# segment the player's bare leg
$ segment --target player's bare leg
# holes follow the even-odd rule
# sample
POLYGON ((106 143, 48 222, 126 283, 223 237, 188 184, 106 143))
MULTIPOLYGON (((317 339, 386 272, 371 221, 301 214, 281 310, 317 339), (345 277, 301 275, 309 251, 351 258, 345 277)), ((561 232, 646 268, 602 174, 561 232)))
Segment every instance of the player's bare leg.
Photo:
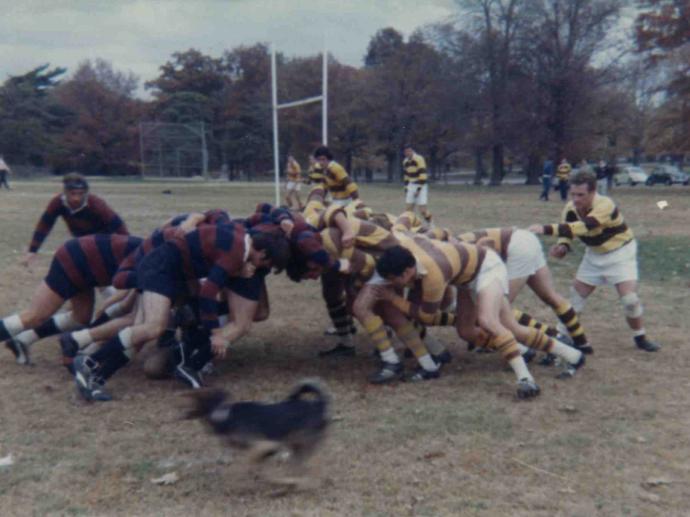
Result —
POLYGON ((620 283, 615 286, 619 296, 620 302, 622 304, 628 325, 633 330, 634 340, 637 347, 643 350, 650 352, 658 351, 661 347, 659 344, 647 340, 642 318, 643 312, 643 308, 637 293, 637 281, 633 280, 629 280, 620 283))

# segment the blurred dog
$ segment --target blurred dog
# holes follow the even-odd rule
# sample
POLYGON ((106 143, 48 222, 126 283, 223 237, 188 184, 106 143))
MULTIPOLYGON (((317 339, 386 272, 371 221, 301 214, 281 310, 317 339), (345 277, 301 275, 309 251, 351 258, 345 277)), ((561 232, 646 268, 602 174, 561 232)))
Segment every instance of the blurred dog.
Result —
MULTIPOLYGON (((314 452, 323 439, 330 422, 329 414, 330 396, 326 388, 316 379, 306 379, 299 382, 284 400, 276 403, 246 402, 232 402, 228 400, 229 396, 224 390, 200 390, 184 394, 193 400, 193 406, 185 415, 186 419, 203 418, 214 434, 219 435, 230 447, 247 451, 247 457, 250 467, 261 466, 266 460, 282 451, 289 451, 292 473, 302 477, 305 462, 314 452)), ((284 484, 300 484, 300 478, 290 477, 272 480, 284 484)))

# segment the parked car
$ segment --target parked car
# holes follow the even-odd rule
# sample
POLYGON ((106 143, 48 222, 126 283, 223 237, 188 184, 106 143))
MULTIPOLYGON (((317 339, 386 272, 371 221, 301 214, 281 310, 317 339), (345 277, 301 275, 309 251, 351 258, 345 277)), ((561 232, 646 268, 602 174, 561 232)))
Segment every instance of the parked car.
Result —
POLYGON ((614 176, 614 182, 616 186, 624 184, 633 186, 646 183, 648 179, 648 175, 641 167, 633 166, 624 166, 619 173, 614 176))
POLYGON ((690 184, 690 176, 686 173, 671 165, 659 165, 653 169, 646 181, 647 185, 663 184, 667 185, 671 185, 675 183, 686 185, 690 184))

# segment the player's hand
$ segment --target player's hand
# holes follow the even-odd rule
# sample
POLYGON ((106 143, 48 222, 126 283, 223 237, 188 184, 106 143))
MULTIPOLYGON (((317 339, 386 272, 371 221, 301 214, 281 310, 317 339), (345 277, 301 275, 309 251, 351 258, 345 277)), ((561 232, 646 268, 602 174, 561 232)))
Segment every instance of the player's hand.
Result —
POLYGON ((390 287, 382 285, 378 286, 375 286, 374 289, 375 294, 378 300, 391 301, 395 298, 396 294, 390 287))
POLYGON ((292 220, 285 219, 280 222, 280 226, 282 230, 288 238, 291 237, 291 234, 294 228, 294 224, 292 220))
POLYGON ((256 270, 256 268, 253 263, 248 262, 243 265, 242 270, 240 276, 244 278, 251 278, 254 274, 256 270))
POLYGON ((347 259, 341 258, 343 259, 339 259, 339 267, 338 272, 342 274, 350 274, 352 269, 350 261, 347 259))
POLYGON ((33 252, 29 252, 21 259, 21 264, 28 268, 32 266, 32 265, 35 261, 37 256, 37 253, 33 252))
POLYGON ((561 258, 565 257, 568 252, 568 247, 563 244, 557 244, 551 247, 549 252, 550 256, 559 259, 563 259, 561 258))
POLYGON ((230 344, 228 340, 224 337, 220 331, 213 331, 211 338, 211 346, 214 356, 220 359, 226 358, 227 350, 230 344))
POLYGON ((544 234, 544 230, 542 225, 536 224, 532 224, 534 225, 529 226, 528 230, 533 233, 538 235, 542 235, 544 234))

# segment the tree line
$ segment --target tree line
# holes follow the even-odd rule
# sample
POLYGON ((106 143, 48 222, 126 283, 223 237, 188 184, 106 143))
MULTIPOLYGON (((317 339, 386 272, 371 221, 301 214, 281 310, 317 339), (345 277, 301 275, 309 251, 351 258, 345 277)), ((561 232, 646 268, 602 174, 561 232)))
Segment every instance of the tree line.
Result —
MULTIPOLYGON (((625 0, 457 0, 455 18, 420 28, 407 38, 394 28, 380 29, 371 39, 361 67, 352 67, 329 57, 329 143, 339 161, 350 171, 367 175, 378 169, 391 181, 399 178, 401 149, 407 141, 426 157, 432 178, 437 178, 452 165, 472 165, 478 182, 485 175, 496 185, 513 166, 523 168, 527 181, 536 182, 544 159, 612 159, 629 154, 637 162, 647 153, 676 153, 681 157, 690 150, 690 0, 641 0, 634 24, 634 37, 620 37, 619 24, 625 0)), ((0 151, 10 163, 48 166, 57 173, 74 170, 92 174, 134 174, 139 172, 139 121, 204 123, 210 170, 227 169, 230 177, 255 177, 272 169, 272 144, 269 47, 263 43, 233 48, 216 57, 191 49, 174 53, 159 69, 159 76, 143 85, 152 94, 149 101, 137 97, 139 79, 102 60, 84 61, 69 77, 65 68, 46 65, 6 80, 0 87, 0 151)), ((284 111, 280 113, 281 164, 288 153, 302 159, 321 142, 321 112, 318 104, 284 111)), ((318 95, 321 88, 321 58, 278 56, 280 102, 318 95)))

